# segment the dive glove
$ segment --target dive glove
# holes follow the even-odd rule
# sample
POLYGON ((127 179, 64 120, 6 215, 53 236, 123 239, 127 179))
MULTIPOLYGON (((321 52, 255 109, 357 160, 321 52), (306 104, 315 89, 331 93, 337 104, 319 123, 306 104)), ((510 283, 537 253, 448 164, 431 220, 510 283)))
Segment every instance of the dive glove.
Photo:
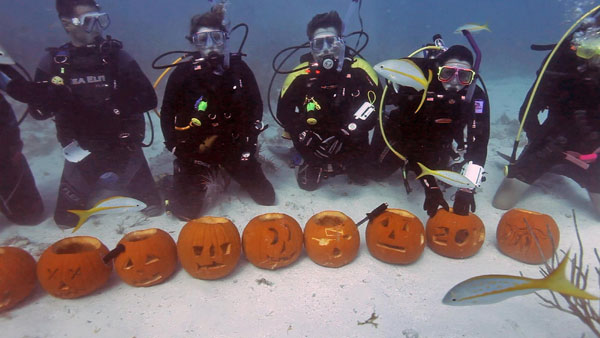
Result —
POLYGON ((454 201, 453 208, 454 213, 459 215, 466 216, 469 214, 469 210, 474 213, 476 209, 474 197, 475 193, 471 190, 465 189, 461 189, 456 192, 454 201))
POLYGON ((432 187, 425 187, 425 200, 423 205, 423 209, 427 211, 427 214, 431 217, 435 216, 437 212, 439 205, 447 211, 449 211, 449 205, 445 200, 441 191, 439 187, 434 186, 432 187))

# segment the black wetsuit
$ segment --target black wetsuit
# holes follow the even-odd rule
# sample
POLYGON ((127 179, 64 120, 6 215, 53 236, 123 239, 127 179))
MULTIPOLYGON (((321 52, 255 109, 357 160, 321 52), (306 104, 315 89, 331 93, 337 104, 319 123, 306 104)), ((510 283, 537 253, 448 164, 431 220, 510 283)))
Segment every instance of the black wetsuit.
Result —
MULTIPOLYGON (((0 92, 0 211, 12 222, 23 225, 30 225, 37 224, 42 221, 43 203, 39 193, 36 187, 34 178, 27 162, 21 151, 23 146, 20 136, 19 128, 12 108, 0 92)), ((6 73, 13 78, 20 78, 17 72, 7 67, 3 67, 2 71, 6 73)))
MULTIPOLYGON (((282 124, 285 131, 289 134, 295 148, 303 158, 304 164, 300 166, 297 179, 300 187, 306 190, 315 190, 321 179, 345 172, 354 181, 364 181, 365 157, 368 151, 369 141, 369 132, 374 126, 377 119, 375 108, 379 103, 380 89, 377 76, 367 62, 361 59, 346 58, 342 71, 317 69, 307 70, 303 69, 289 75, 281 93, 277 109, 277 117, 282 124)), ((308 66, 307 62, 298 67, 308 66)))
POLYGON ((98 45, 75 47, 69 43, 55 49, 50 49, 41 61, 35 75, 35 83, 12 81, 8 88, 9 93, 18 100, 29 103, 36 111, 33 116, 39 119, 55 118, 59 143, 64 147, 76 141, 80 147, 92 153, 77 163, 65 161, 54 218, 57 224, 71 227, 76 225, 79 217, 66 210, 90 208, 95 202, 94 194, 102 189, 138 199, 159 210, 163 204, 141 148, 145 133, 144 112, 156 107, 157 99, 151 84, 134 59, 118 46, 98 45), (108 183, 102 180, 106 177, 117 178, 108 183))
MULTIPOLYGON (((538 88, 524 124, 524 129, 527 133, 528 143, 516 162, 509 166, 507 177, 516 178, 530 185, 545 173, 550 171, 570 177, 593 193, 600 193, 600 159, 590 163, 587 169, 567 159, 565 152, 574 152, 585 155, 600 151, 600 89, 600 70, 590 67, 569 48, 568 44, 564 44, 557 52, 546 71, 538 88), (537 117, 544 109, 548 110, 547 118, 541 125, 537 117)), ((530 90, 520 110, 520 120, 523 115, 531 94, 530 90)))
MULTIPOLYGON (((396 95, 390 86, 386 103, 397 106, 384 121, 384 130, 387 138, 395 150, 408 159, 408 169, 418 174, 422 172, 416 163, 419 162, 432 170, 448 170, 452 159, 458 156, 452 147, 455 140, 458 149, 466 147, 464 158, 465 163, 469 161, 481 166, 485 166, 490 129, 490 116, 489 103, 482 89, 477 86, 470 103, 464 101, 467 94, 467 86, 458 92, 447 92, 435 77, 429 86, 427 96, 420 110, 415 113, 422 99, 422 93, 407 87, 401 87, 396 95), (464 136, 464 128, 467 127, 466 142, 464 136)), ((390 175, 403 166, 404 162, 388 148, 381 135, 380 128, 376 128, 371 147, 374 157, 372 174, 374 178, 381 179, 390 175)), ((430 66, 432 61, 420 65, 424 69, 430 66)), ((435 186, 436 182, 429 177, 428 184, 435 186)))
POLYGON ((261 128, 263 109, 262 101, 256 80, 250 68, 238 55, 232 55, 229 68, 216 75, 212 67, 200 61, 179 65, 169 77, 161 110, 161 125, 167 149, 175 154, 173 191, 168 208, 180 219, 199 217, 206 192, 208 182, 218 168, 222 167, 246 190, 257 203, 264 205, 272 205, 275 200, 275 193, 271 184, 266 178, 257 159, 257 141, 261 128))

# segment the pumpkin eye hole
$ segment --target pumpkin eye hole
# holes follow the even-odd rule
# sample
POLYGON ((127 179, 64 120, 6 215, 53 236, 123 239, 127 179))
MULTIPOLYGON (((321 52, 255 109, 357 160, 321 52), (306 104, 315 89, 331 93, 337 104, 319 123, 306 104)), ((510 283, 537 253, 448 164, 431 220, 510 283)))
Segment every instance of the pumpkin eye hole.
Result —
POLYGON ((221 249, 224 255, 229 255, 231 252, 231 243, 223 243, 225 244, 221 244, 221 249))
POLYGON ((271 227, 271 228, 267 229, 272 232, 274 236, 272 242, 269 244, 273 245, 277 243, 279 239, 279 235, 277 230, 271 227))
POLYGON ((285 252, 286 248, 286 242, 284 242, 282 243, 281 254, 283 254, 285 252))
POLYGON ((467 230, 463 229, 462 229, 458 231, 457 232, 455 236, 455 241, 458 245, 462 245, 465 244, 469 236, 469 232, 467 230))
POLYGON ((333 256, 336 257, 340 257, 342 254, 340 249, 339 248, 335 248, 333 251, 333 256))
POLYGON ((159 259, 159 258, 152 255, 148 255, 146 260, 145 265, 153 264, 154 263, 160 260, 159 259))
POLYGON ((410 228, 408 224, 409 223, 405 223, 403 226, 402 230, 405 232, 409 232, 411 230, 409 230, 410 228))
POLYGON ((124 268, 125 270, 129 270, 133 268, 133 263, 131 259, 128 259, 128 260, 125 265, 124 268))
POLYGON ((193 246, 194 255, 199 256, 201 256, 202 255, 203 247, 204 246, 193 246))
POLYGON ((384 227, 388 227, 389 223, 389 219, 387 218, 385 219, 381 222, 381 225, 384 227))

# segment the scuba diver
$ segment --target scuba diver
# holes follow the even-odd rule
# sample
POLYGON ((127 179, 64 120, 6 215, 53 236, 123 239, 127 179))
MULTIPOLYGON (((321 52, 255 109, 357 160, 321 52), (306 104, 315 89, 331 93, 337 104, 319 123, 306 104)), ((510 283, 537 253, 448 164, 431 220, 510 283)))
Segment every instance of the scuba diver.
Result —
POLYGON ((307 33, 310 43, 310 53, 301 57, 301 63, 286 79, 281 91, 277 108, 277 117, 284 129, 284 137, 292 140, 294 147, 303 159, 297 170, 297 181, 300 188, 309 191, 316 190, 322 179, 346 173, 351 181, 361 184, 365 182, 366 168, 364 158, 368 152, 369 140, 369 131, 374 127, 376 120, 375 106, 380 94, 379 81, 377 75, 366 61, 360 58, 351 56, 343 38, 343 22, 336 11, 315 15, 307 26, 307 33))
MULTIPOLYGON (((454 45, 446 50, 442 49, 429 54, 424 58, 406 58, 425 74, 432 72, 430 83, 423 94, 408 86, 397 86, 398 90, 385 98, 385 103, 396 106, 382 122, 386 138, 389 142, 389 147, 382 135, 380 128, 376 128, 371 145, 372 158, 372 178, 380 180, 393 174, 397 169, 402 168, 407 192, 411 191, 406 178, 406 171, 410 170, 418 174, 422 173, 422 169, 417 162, 433 169, 462 169, 463 175, 478 186, 481 181, 486 158, 490 129, 490 113, 489 102, 485 93, 480 87, 475 85, 476 71, 472 52, 466 47, 461 45, 454 45), (405 161, 396 155, 394 148, 405 156, 405 161), (469 86, 475 86, 472 96, 469 100, 469 86), (452 147, 455 141, 456 149, 452 147)), ((425 199, 423 207, 429 216, 434 216, 439 207, 450 210, 434 175, 423 175, 419 179, 425 191, 425 199)), ((462 188, 455 193, 453 212, 460 215, 468 215, 469 210, 475 211, 474 189, 462 188)))
POLYGON ((122 49, 122 44, 117 40, 102 37, 102 31, 107 28, 110 22, 108 14, 100 12, 100 8, 94 0, 56 0, 56 7, 59 18, 71 41, 59 48, 50 48, 39 64, 33 83, 14 79, 8 85, 7 91, 12 97, 33 107, 32 116, 37 119, 47 119, 53 117, 56 123, 58 140, 62 146, 65 159, 54 217, 57 224, 66 227, 74 227, 80 217, 67 211, 73 209, 87 209, 93 205, 100 192, 112 191, 141 200, 149 207, 141 211, 148 217, 158 216, 164 212, 164 206, 141 148, 145 133, 144 113, 157 105, 157 99, 151 84, 134 59, 122 49))
POLYGON ((205 199, 210 178, 223 169, 248 192, 251 198, 260 205, 273 205, 275 201, 275 192, 272 185, 265 176, 257 157, 257 142, 259 134, 266 128, 262 123, 263 105, 258 86, 252 71, 242 59, 242 53, 230 53, 227 46, 229 33, 225 16, 225 2, 220 2, 212 7, 211 11, 194 16, 191 20, 189 41, 198 49, 192 55, 192 60, 179 63, 168 79, 161 110, 161 125, 166 148, 175 155, 172 187, 167 187, 169 193, 167 210, 182 221, 199 217, 205 199))
MULTIPOLYGON (((0 151, 0 212, 5 215, 8 220, 18 225, 37 225, 43 220, 43 203, 27 161, 22 152, 23 144, 20 138, 20 133, 18 123, 12 108, 4 96, 0 92, 0 144, 2 144, 0 151)), ((8 83, 13 79, 24 79, 22 75, 12 67, 16 63, 4 51, 0 45, 0 90, 6 91, 8 83)))
POLYGON ((600 216, 600 164, 597 158, 600 151, 600 101, 597 96, 600 89, 600 26, 595 18, 586 18, 575 32, 562 43, 555 47, 555 53, 547 56, 544 64, 548 65, 543 73, 538 72, 543 78, 536 81, 539 85, 534 92, 534 86, 529 92, 519 112, 528 143, 516 161, 508 165, 505 172, 506 176, 496 192, 492 205, 499 209, 511 209, 533 183, 545 173, 552 172, 571 178, 587 190, 595 212, 600 216), (538 115, 545 110, 549 111, 544 122, 539 122, 538 115))

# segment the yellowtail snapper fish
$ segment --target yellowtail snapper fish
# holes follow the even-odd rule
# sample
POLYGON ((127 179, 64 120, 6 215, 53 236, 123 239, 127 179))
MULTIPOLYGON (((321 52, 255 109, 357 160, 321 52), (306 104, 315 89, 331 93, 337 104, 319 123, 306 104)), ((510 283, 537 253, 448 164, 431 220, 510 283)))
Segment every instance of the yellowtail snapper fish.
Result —
POLYGON ((541 290, 546 289, 566 295, 579 298, 591 300, 599 300, 599 298, 585 291, 578 288, 565 278, 565 271, 569 254, 567 254, 556 269, 543 279, 533 279, 519 276, 501 275, 484 275, 471 278, 460 283, 449 290, 442 300, 443 304, 457 306, 470 305, 493 304, 504 300, 511 297, 529 294, 541 290))
POLYGON ((90 209, 86 210, 66 210, 78 216, 79 216, 79 221, 72 232, 76 231, 86 222, 88 218, 94 215, 105 214, 113 214, 134 211, 140 211, 146 208, 146 204, 138 200, 132 198, 120 196, 115 196, 100 201, 90 209))
POLYGON ((466 24, 461 26, 456 29, 455 33, 460 34, 464 30, 466 30, 472 32, 478 32, 484 30, 491 32, 491 31, 488 26, 488 24, 481 25, 472 23, 468 24, 466 24))
POLYGON ((417 162, 418 166, 421 168, 422 172, 421 174, 417 176, 417 179, 427 175, 431 175, 435 177, 441 181, 452 186, 459 188, 472 189, 476 188, 476 184, 463 175, 452 171, 444 170, 433 170, 428 168, 421 163, 417 162))
POLYGON ((428 87, 428 81, 422 71, 413 61, 406 59, 389 59, 391 60, 386 60, 379 63, 374 66, 374 70, 381 76, 391 82, 395 92, 398 92, 399 85, 413 88, 418 91, 423 90, 428 87))

